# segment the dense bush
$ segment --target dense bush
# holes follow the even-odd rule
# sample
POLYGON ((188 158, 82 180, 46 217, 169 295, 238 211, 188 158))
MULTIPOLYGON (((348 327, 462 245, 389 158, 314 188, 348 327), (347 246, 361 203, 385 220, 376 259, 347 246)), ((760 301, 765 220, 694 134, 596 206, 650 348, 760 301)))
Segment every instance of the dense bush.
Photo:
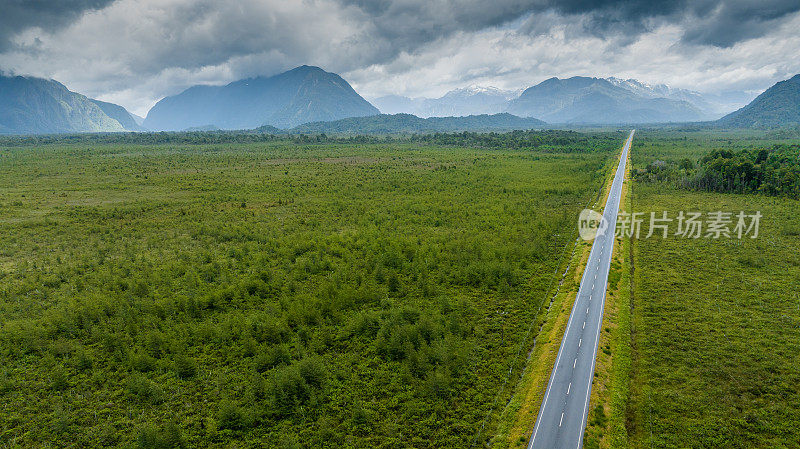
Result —
POLYGON ((133 375, 128 379, 127 386, 129 393, 133 396, 135 400, 144 401, 155 403, 162 403, 165 399, 165 394, 162 388, 156 383, 141 375, 133 375))
POLYGON ((181 449, 186 447, 186 443, 182 435, 180 428, 174 423, 170 422, 162 429, 157 428, 149 425, 139 430, 137 441, 138 448, 143 449, 181 449))
POLYGON ((244 428, 251 424, 248 417, 243 409, 232 401, 226 401, 221 404, 217 417, 217 424, 219 429, 235 430, 239 430, 244 428))
POLYGON ((255 364, 256 371, 263 372, 276 367, 279 366, 288 364, 291 360, 291 356, 288 347, 285 345, 273 345, 275 346, 270 346, 262 350, 256 357, 254 362, 255 364))
POLYGON ((616 134, 594 136, 570 132, 523 133, 504 135, 438 135, 388 139, 310 139, 305 143, 221 134, 166 135, 160 142, 153 136, 65 136, 16 140, 0 149, 0 366, 0 442, 36 447, 56 440, 75 447, 125 446, 161 447, 168 419, 174 420, 186 445, 289 446, 300 441, 316 447, 405 447, 409 446, 462 447, 470 445, 517 353, 554 271, 561 249, 573 239, 574 216, 597 192, 616 134), (53 411, 54 403, 62 406, 60 418, 53 411))
POLYGON ((175 358, 174 362, 174 366, 176 374, 181 378, 186 379, 195 376, 197 370, 197 366, 195 361, 191 358, 187 356, 182 354, 178 354, 175 358))

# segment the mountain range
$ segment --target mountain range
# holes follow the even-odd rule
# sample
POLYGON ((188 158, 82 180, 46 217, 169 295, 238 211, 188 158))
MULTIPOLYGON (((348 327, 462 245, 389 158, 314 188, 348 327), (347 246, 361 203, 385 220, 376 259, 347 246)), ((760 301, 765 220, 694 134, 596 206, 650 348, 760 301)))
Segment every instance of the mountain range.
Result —
MULTIPOLYGON (((223 86, 193 86, 176 95, 166 97, 157 103, 144 118, 131 114, 122 106, 89 98, 71 91, 58 81, 22 76, 0 76, 0 134, 41 134, 48 133, 256 129, 279 132, 386 133, 474 131, 493 131, 539 127, 545 124, 618 124, 704 121, 716 117, 742 99, 723 95, 715 97, 684 89, 675 89, 662 84, 650 85, 633 79, 578 77, 564 79, 552 78, 530 87, 520 93, 493 88, 473 86, 454 90, 436 99, 389 96, 373 100, 385 114, 362 97, 340 76, 312 66, 302 66, 274 76, 243 79, 223 86)), ((714 122, 705 122, 711 126, 768 128, 796 125, 800 122, 800 79, 798 75, 767 90, 746 106, 714 122)))
POLYGON ((671 87, 665 84, 657 84, 653 85, 633 79, 622 79, 610 77, 604 79, 617 86, 622 87, 646 98, 665 98, 680 101, 686 101, 700 110, 707 116, 711 118, 718 118, 734 110, 751 101, 753 97, 744 92, 737 91, 716 93, 701 93, 696 91, 671 87))
POLYGON ((336 120, 349 117, 376 115, 380 112, 362 97, 339 75, 305 65, 274 76, 243 79, 224 86, 193 86, 177 95, 164 98, 151 109, 142 125, 151 130, 178 130, 211 126, 223 129, 251 129, 264 125, 269 125, 281 128, 290 128, 307 122, 336 120))
POLYGON ((387 114, 408 113, 424 118, 437 116, 441 117, 448 116, 461 116, 487 114, 495 114, 505 111, 509 101, 519 96, 520 91, 509 91, 491 87, 469 86, 470 87, 456 89, 448 92, 443 96, 438 98, 412 98, 395 95, 390 95, 376 98, 371 101, 382 113, 387 114))
POLYGON ((509 103, 507 111, 513 115, 536 117, 550 123, 583 124, 652 123, 698 121, 707 118, 703 111, 685 100, 679 100, 643 94, 623 85, 615 84, 606 79, 587 77, 573 77, 567 79, 551 78, 527 89, 516 99, 509 103))
MULTIPOLYGON (((321 133, 332 134, 400 134, 473 131, 478 132, 524 130, 543 127, 546 122, 533 118, 523 118, 506 113, 473 115, 456 117, 452 116, 422 118, 409 114, 383 114, 364 117, 355 117, 334 121, 309 123, 287 130, 292 134, 317 134, 321 133)), ((275 130, 263 130, 268 133, 275 130)))
MULTIPOLYGON (((657 101, 643 109, 656 110, 657 114, 648 114, 658 121, 704 120, 718 118, 738 108, 753 98, 738 92, 715 94, 704 94, 686 89, 673 88, 665 84, 647 84, 634 79, 611 78, 590 78, 598 84, 604 85, 609 90, 605 93, 622 101, 622 109, 627 109, 632 94, 636 101, 662 99, 675 100, 667 103, 667 109, 657 101)), ((493 114, 501 112, 509 112, 518 114, 530 112, 512 109, 509 105, 514 104, 514 109, 520 106, 516 101, 525 90, 512 91, 489 87, 471 86, 466 88, 455 89, 438 98, 410 97, 390 95, 375 98, 370 101, 384 114, 409 113, 420 117, 443 116, 459 116, 477 114, 493 114)), ((590 79, 585 77, 576 77, 562 80, 557 78, 545 81, 533 87, 543 89, 557 80, 564 89, 556 94, 560 97, 553 100, 559 104, 572 102, 584 95, 594 95, 597 91, 585 90, 586 86, 580 81, 590 79)), ((569 116, 580 117, 580 111, 573 113, 562 111, 569 118, 560 120, 571 123, 569 116)), ((587 103, 578 101, 578 107, 586 107, 587 103)), ((642 120, 626 119, 625 122, 637 122, 642 120)), ((643 115, 646 122, 649 115, 643 115)))

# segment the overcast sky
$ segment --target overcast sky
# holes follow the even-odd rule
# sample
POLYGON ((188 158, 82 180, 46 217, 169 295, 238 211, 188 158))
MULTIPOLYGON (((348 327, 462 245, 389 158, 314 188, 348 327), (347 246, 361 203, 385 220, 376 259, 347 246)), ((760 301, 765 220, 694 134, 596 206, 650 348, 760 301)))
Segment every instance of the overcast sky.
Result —
POLYGON ((341 74, 366 98, 392 93, 411 96, 438 96, 453 88, 476 85, 515 89, 527 87, 553 76, 615 76, 709 92, 729 90, 759 91, 800 71, 800 0, 591 1, 581 0, 153 0, 0 0, 0 71, 52 78, 83 94, 123 105, 142 116, 161 97, 174 94, 193 84, 221 84, 249 76, 272 75, 305 63, 341 74))

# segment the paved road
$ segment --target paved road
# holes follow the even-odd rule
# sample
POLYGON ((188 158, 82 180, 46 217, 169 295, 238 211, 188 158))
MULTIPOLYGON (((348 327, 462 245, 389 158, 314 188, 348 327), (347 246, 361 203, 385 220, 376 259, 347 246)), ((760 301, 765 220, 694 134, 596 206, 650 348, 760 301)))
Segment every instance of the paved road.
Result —
POLYGON ((588 405, 603 314, 607 282, 614 242, 614 234, 625 170, 627 155, 635 130, 632 130, 624 146, 603 215, 608 225, 606 232, 595 238, 558 354, 528 448, 532 449, 567 448, 581 448, 586 424, 588 405))

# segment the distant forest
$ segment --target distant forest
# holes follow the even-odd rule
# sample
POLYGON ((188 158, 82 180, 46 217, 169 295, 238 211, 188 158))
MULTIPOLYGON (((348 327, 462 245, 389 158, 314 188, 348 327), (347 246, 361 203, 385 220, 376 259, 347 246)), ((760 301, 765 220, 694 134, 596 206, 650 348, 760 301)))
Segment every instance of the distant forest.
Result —
POLYGON ((132 133, 61 134, 34 136, 0 136, 0 145, 5 147, 56 144, 79 144, 83 145, 128 144, 141 145, 174 144, 198 145, 213 144, 235 144, 286 141, 296 144, 335 143, 345 144, 392 143, 415 143, 493 149, 533 149, 563 153, 574 152, 584 152, 598 147, 598 142, 602 142, 601 146, 605 149, 607 145, 614 145, 622 134, 618 133, 600 133, 591 135, 574 131, 554 130, 518 130, 504 133, 491 132, 487 133, 471 132, 418 134, 383 136, 368 135, 334 136, 323 134, 307 134, 279 135, 247 131, 206 131, 184 132, 132 133))

